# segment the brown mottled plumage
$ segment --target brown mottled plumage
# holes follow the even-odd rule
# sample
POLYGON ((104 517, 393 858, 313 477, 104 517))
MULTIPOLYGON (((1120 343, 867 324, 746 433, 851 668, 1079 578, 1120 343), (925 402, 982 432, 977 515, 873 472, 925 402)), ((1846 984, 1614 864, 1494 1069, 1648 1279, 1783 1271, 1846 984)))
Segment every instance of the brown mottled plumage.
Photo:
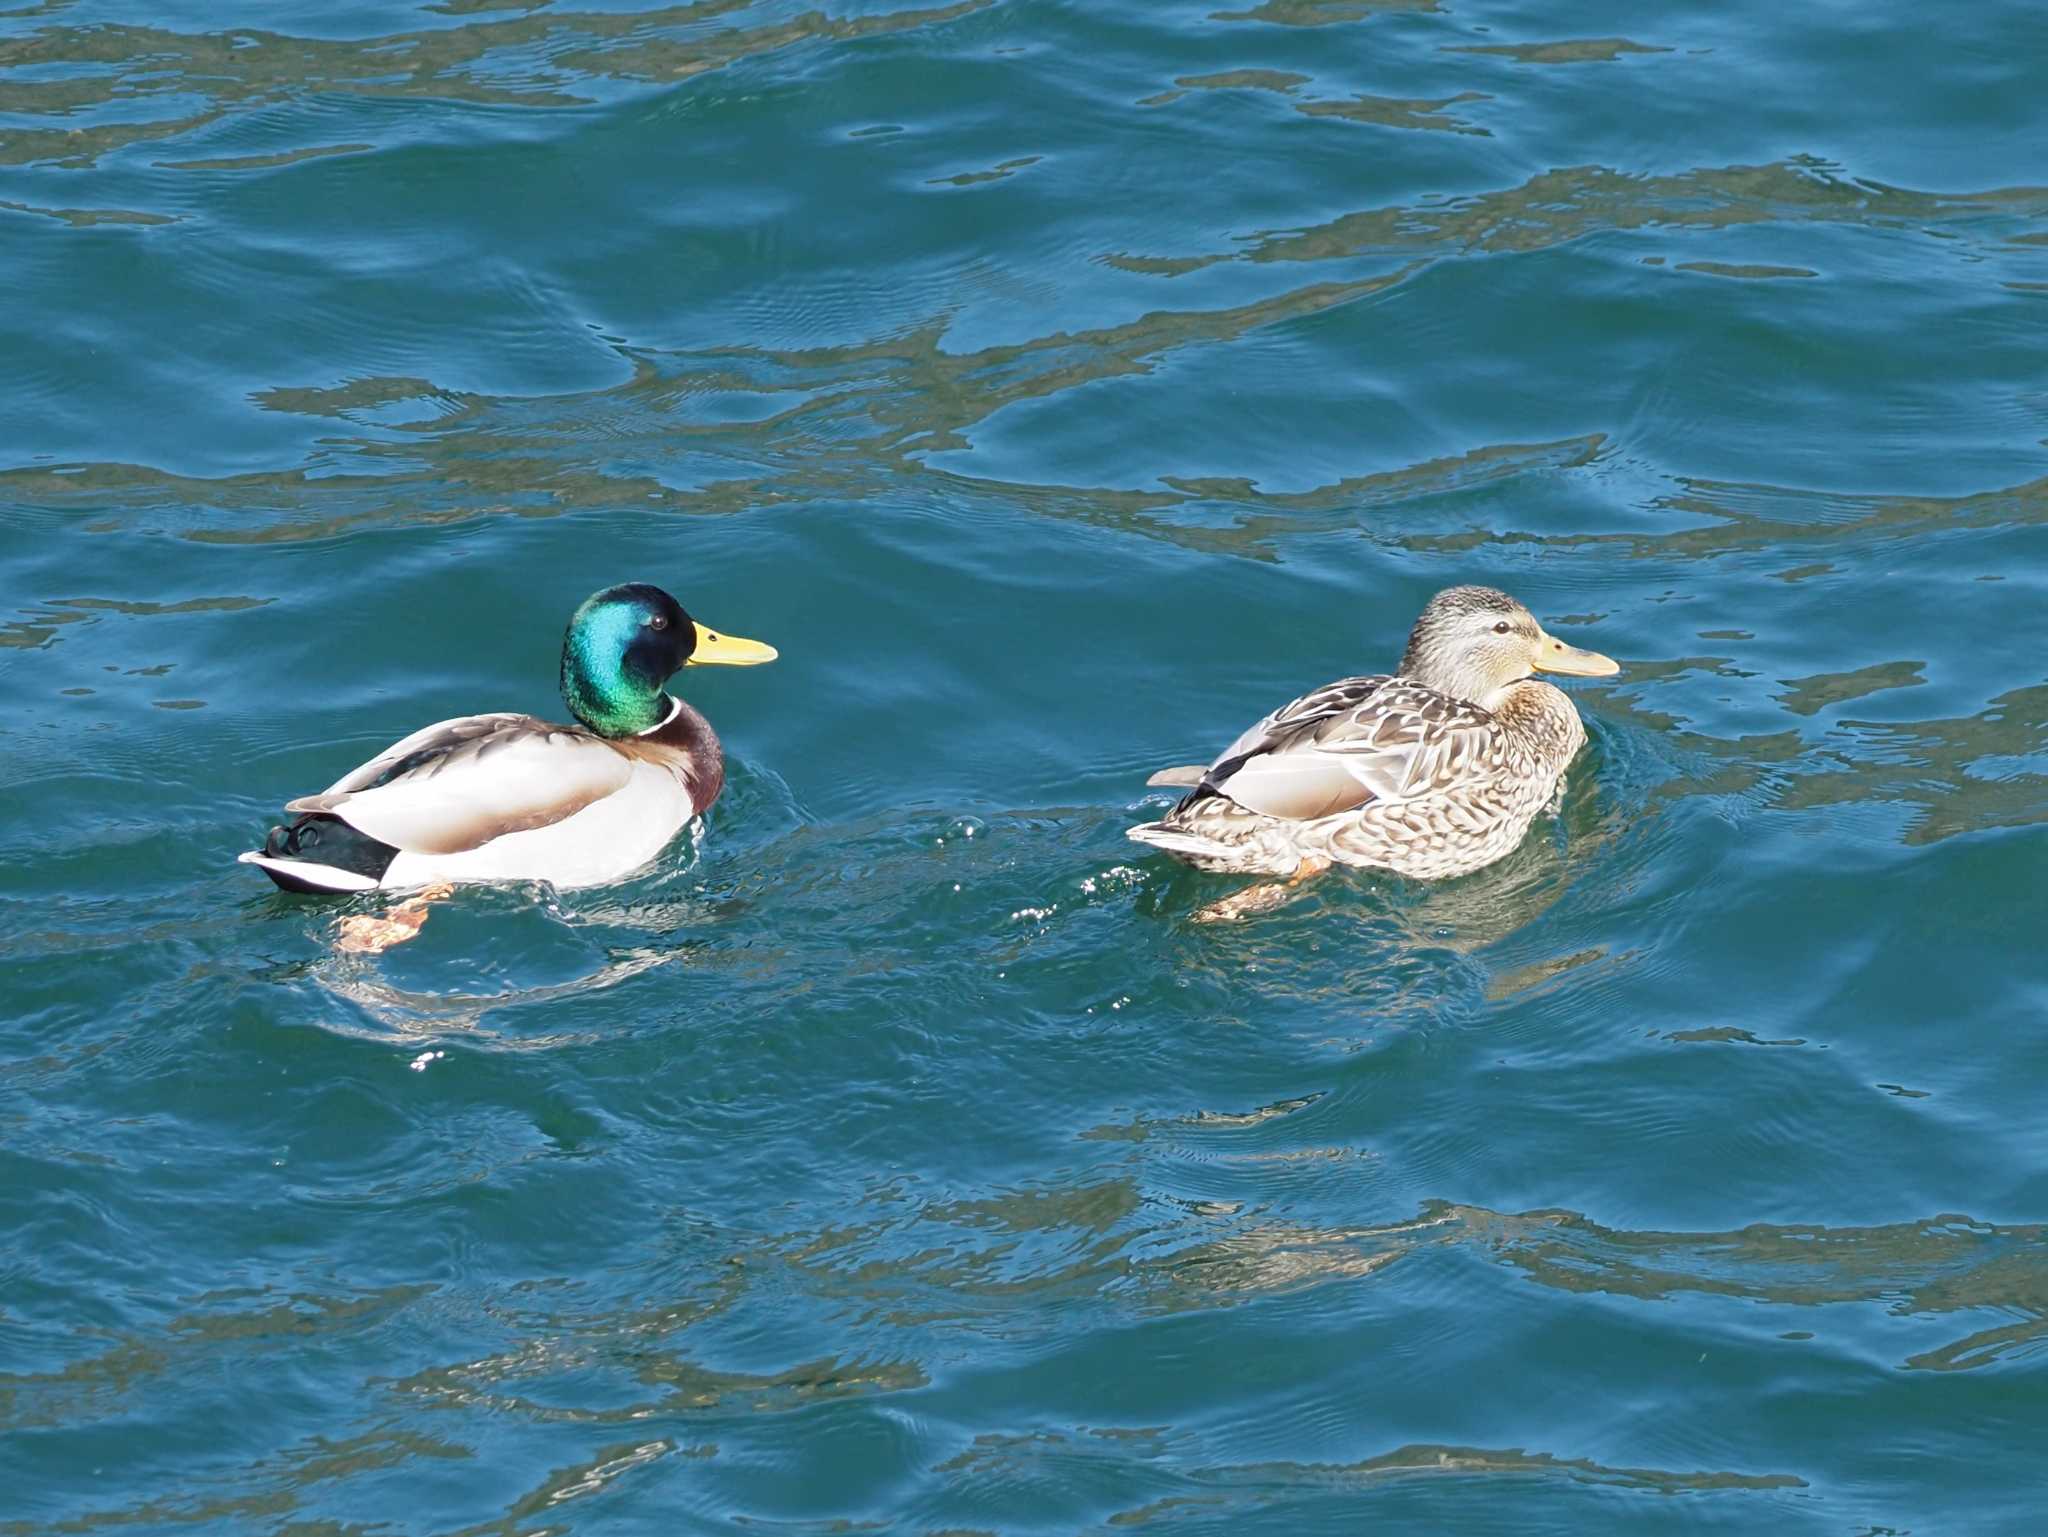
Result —
POLYGON ((1291 874, 1329 862, 1382 868, 1421 878, 1446 878, 1482 868, 1518 845, 1537 814, 1560 795, 1564 772, 1586 738, 1578 713, 1565 693, 1528 675, 1535 669, 1602 676, 1619 670, 1612 660, 1550 637, 1520 603, 1495 589, 1461 586, 1437 594, 1418 619, 1398 674, 1346 678, 1287 704, 1246 731, 1205 770, 1166 770, 1151 782, 1194 786, 1166 818, 1130 829, 1128 835, 1211 872, 1291 874))

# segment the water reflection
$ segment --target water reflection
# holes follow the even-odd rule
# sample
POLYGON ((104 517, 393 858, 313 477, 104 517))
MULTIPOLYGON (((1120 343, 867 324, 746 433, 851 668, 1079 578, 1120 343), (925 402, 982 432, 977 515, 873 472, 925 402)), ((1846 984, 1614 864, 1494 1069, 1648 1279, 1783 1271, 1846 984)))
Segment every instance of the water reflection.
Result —
MULTIPOLYGON (((2002 692, 1977 712, 1959 717, 1887 722, 1837 719, 1816 739, 1794 731, 1723 739, 1685 730, 1680 718, 1637 705, 1614 691, 1601 700, 1601 714, 1665 736, 1673 751, 1702 755, 1706 770, 1657 788, 1659 799, 1696 795, 1748 795, 1779 810, 1804 811, 1869 803, 1901 806, 1909 812, 1900 839, 1915 847, 1976 831, 2037 825, 2048 816, 2048 683, 2002 692)), ((1854 685, 1823 679, 1803 681, 1853 687, 1868 683, 1872 674, 1903 680, 1883 687, 1905 686, 1904 663, 1866 669, 1854 685)), ((1796 693, 1785 708, 1802 701, 1796 693)))
MULTIPOLYGON (((1485 136, 1491 131, 1460 119, 1444 109, 1465 103, 1493 100, 1486 92, 1463 91, 1441 98, 1396 98, 1362 95, 1339 99, 1295 99, 1294 110, 1309 118, 1332 118, 1374 126, 1443 131, 1485 136)), ((1166 107, 1194 91, 1261 91, 1294 99, 1299 88, 1313 83, 1311 77, 1287 71, 1258 68, 1243 68, 1176 78, 1173 89, 1140 100, 1139 107, 1166 107)), ((1201 262, 1150 267, 1127 258, 1111 259, 1129 270, 1156 271, 1169 276, 1201 266, 1201 262)))
MULTIPOLYGON (((984 8, 989 0, 844 18, 810 11, 782 21, 746 26, 719 24, 752 8, 749 0, 699 0, 640 12, 567 11, 511 16, 356 39, 303 37, 242 26, 205 34, 123 24, 44 27, 9 41, 0 82, 0 113, 69 119, 105 115, 80 127, 14 129, 0 137, 0 164, 88 168, 109 154, 138 144, 163 143, 200 131, 234 114, 292 98, 313 81, 323 91, 405 99, 547 109, 588 105, 601 84, 640 86, 668 84, 810 41, 844 41, 949 22, 984 8), (168 110, 153 120, 134 121, 136 103, 155 100, 168 110), (60 78, 23 78, 35 70, 61 72, 60 78)), ((168 168, 197 171, 239 170, 274 161, 233 157, 162 162, 168 168)), ((357 146, 325 146, 293 153, 345 153, 357 146)), ((444 7, 447 14, 478 13, 484 6, 444 7)))
POLYGON ((133 1332, 107 1343, 105 1330, 80 1326, 77 1339, 97 1345, 53 1369, 0 1372, 0 1426, 12 1430, 50 1429, 83 1422, 117 1419, 132 1412, 135 1396, 162 1382, 177 1379, 223 1353, 256 1358, 282 1340, 344 1337, 381 1322, 432 1295, 433 1287, 409 1283, 343 1295, 305 1291, 283 1296, 265 1290, 217 1293, 194 1300, 196 1305, 169 1317, 153 1332, 133 1332), (240 1309, 223 1304, 246 1302, 240 1309))
MULTIPOLYGON (((783 1414, 823 1401, 908 1391, 925 1386, 929 1379, 915 1362, 817 1359, 768 1373, 713 1369, 679 1351, 659 1348, 641 1333, 614 1340, 578 1338, 536 1339, 512 1351, 426 1370, 381 1386, 434 1409, 458 1409, 516 1416, 540 1423, 591 1425, 630 1424, 656 1417, 708 1413, 783 1414), (620 1373, 636 1389, 653 1389, 653 1396, 634 1396, 627 1402, 591 1407, 566 1400, 589 1393, 591 1383, 620 1373), (632 1366, 623 1369, 616 1359, 620 1348, 630 1346, 632 1366), (529 1391, 515 1391, 514 1384, 529 1384, 529 1391)), ((616 1384, 602 1380, 599 1396, 613 1397, 616 1384)))
POLYGON ((1145 1196, 1132 1176, 1089 1185, 1013 1192, 972 1201, 931 1203, 901 1216, 795 1240, 780 1253, 828 1296, 858 1296, 901 1326, 947 1324, 1010 1333, 1017 1327, 1014 1309, 990 1313, 992 1299, 1094 1292, 1144 1312, 1172 1313, 1234 1305, 1262 1296, 1374 1278, 1427 1249, 1451 1246, 1470 1250, 1554 1290, 1663 1302, 1685 1295, 1735 1297, 1787 1308, 1881 1304, 1889 1315, 1924 1319, 1975 1312, 1991 1316, 1944 1346, 1909 1353, 1899 1364, 1910 1370, 1968 1370, 2032 1352, 2048 1339, 2048 1227, 2001 1226, 1952 1215, 1868 1228, 1759 1224, 1724 1232, 1617 1231, 1567 1211, 1501 1212, 1437 1201, 1406 1222, 1360 1226, 1299 1225, 1232 1204, 1181 1203, 1145 1196))
POLYGON ((1316 27, 1358 21, 1383 13, 1402 14, 1436 13, 1441 9, 1440 0, 1265 0, 1249 10, 1211 12, 1211 19, 1229 22, 1254 22, 1285 26, 1316 27))
MULTIPOLYGON (((1156 1198, 1124 1177, 919 1203, 901 1186, 868 1207, 891 1214, 739 1247, 657 1301, 642 1276, 635 1302, 578 1313, 533 1306, 492 1306, 488 1322, 507 1342, 395 1378, 369 1376, 354 1430, 294 1443, 239 1471, 232 1493, 171 1489, 148 1504, 81 1517, 81 1526, 294 1510, 312 1487, 370 1470, 469 1455, 468 1445, 440 1424, 448 1411, 549 1427, 647 1427, 577 1453, 511 1502, 527 1517, 592 1492, 667 1455, 711 1455, 677 1430, 692 1420, 786 1414, 820 1403, 931 1387, 931 1359, 973 1359, 983 1347, 944 1342, 959 1330, 1002 1336, 1061 1328, 1061 1299, 1092 1298, 1144 1314, 1185 1313, 1336 1285, 1385 1285, 1403 1261, 1435 1248, 1459 1248, 1554 1292, 1660 1305, 1690 1296, 1739 1299, 1792 1311, 1855 1305, 1903 1319, 1957 1318, 1964 1332, 1898 1362, 1907 1371, 1972 1371, 2036 1354, 2048 1338, 2048 1229, 1944 1215, 1878 1226, 1757 1224, 1716 1232, 1611 1229, 1572 1211, 1502 1212, 1436 1201, 1406 1221, 1352 1227, 1291 1223, 1268 1212, 1156 1198), (692 1331, 785 1305, 792 1283, 832 1310, 867 1350, 741 1371, 710 1364, 692 1331)), ((80 1425, 124 1415, 137 1394, 239 1362, 255 1371, 280 1339, 417 1337, 422 1310, 472 1306, 422 1284, 339 1295, 225 1291, 58 1369, 0 1374, 0 1424, 14 1430, 80 1425)), ((1800 1476, 1783 1470, 1711 1471, 1616 1465, 1539 1450, 1414 1443, 1346 1463, 1174 1461, 1186 1497, 1264 1498, 1292 1487, 1344 1487, 1402 1475, 1553 1477, 1666 1492, 1800 1488, 1800 1476)), ((956 1463, 994 1474, 1012 1457, 1142 1454, 1158 1431, 1089 1432, 1083 1440, 1042 1429, 1029 1439, 985 1434, 956 1463)), ((1208 1136, 1258 1135, 1313 1107, 1308 1099, 1247 1112, 1189 1116, 1208 1136)), ((1163 1510, 1151 1502, 1131 1509, 1132 1520, 1163 1510)), ((543 1299, 553 1283, 537 1282, 524 1293, 543 1299)))
MULTIPOLYGON (((2030 527, 2048 520, 2048 477, 1956 496, 1889 495, 1819 490, 1676 476, 1673 490, 1653 498, 1648 509, 1683 525, 1650 532, 1593 532, 1562 534, 1514 531, 1499 534, 1405 535, 1400 543, 1419 552, 1468 552, 1480 543, 1497 542, 1610 554, 1633 560, 1706 561, 1738 554, 1774 554, 1791 560, 1831 545, 1847 549, 1902 548, 1922 536, 1964 529, 2030 527)), ((1825 573, 1826 567, 1807 564, 1779 573, 1790 580, 1825 573)))
POLYGON ((1195 1492, 1168 1496, 1111 1517, 1113 1525, 1142 1525, 1191 1508, 1233 1512, 1239 1519, 1258 1507, 1283 1504, 1306 1493, 1356 1492, 1385 1481, 1420 1477, 1456 1481, 1487 1479, 1553 1479, 1668 1495, 1808 1488, 1808 1481, 1790 1473, 1755 1473, 1611 1466, 1594 1461, 1520 1449, 1413 1443, 1358 1462, 1343 1464, 1264 1463, 1195 1468, 1182 1475, 1195 1492))
POLYGON ((1431 202, 1355 211, 1307 228, 1265 233, 1236 252, 1199 257, 1200 265, 1222 262, 1323 262, 1362 255, 1523 253, 1549 249, 1596 232, 1713 230, 1753 224, 1831 223, 1952 233, 1965 251, 1990 252, 2022 222, 2048 218, 2048 190, 2024 186, 1958 193, 1930 192, 1898 187, 1844 174, 1841 167, 1810 155, 1762 165, 1705 167, 1673 175, 1638 175, 1596 165, 1544 171, 1515 186, 1431 202))
POLYGON ((1623 38, 1608 37, 1535 43, 1468 45, 1445 47, 1444 52, 1503 57, 1521 64, 1570 64, 1615 61, 1627 55, 1646 55, 1670 53, 1675 51, 1669 47, 1642 44, 1623 38))
MULTIPOLYGON (((341 391, 272 391, 266 405, 353 417, 366 407, 417 397, 456 402, 462 409, 401 430, 404 441, 358 440, 352 450, 375 463, 374 471, 314 474, 302 468, 199 480, 120 463, 0 471, 0 496, 35 507, 93 506, 112 513, 107 532, 144 513, 173 516, 187 538, 213 544, 267 544, 323 539, 366 526, 451 523, 510 513, 531 517, 636 504, 648 509, 707 514, 738 512, 793 501, 901 494, 901 475, 924 473, 923 456, 963 442, 962 432, 1010 406, 1149 368, 1157 357, 1189 344, 1222 342, 1338 306, 1402 281, 1406 270, 1347 282, 1323 283, 1222 310, 1157 311, 1125 324, 959 353, 944 348, 942 324, 862 345, 776 353, 747 348, 688 355, 619 350, 634 372, 625 384, 554 402, 561 430, 543 433, 535 402, 481 402, 413 380, 360 380, 341 391), (677 422, 672 408, 691 395, 723 387, 797 396, 790 406, 749 424, 677 422), (670 463, 664 479, 612 473, 592 465, 584 437, 595 415, 607 419, 608 459, 622 457, 636 440, 670 463), (282 522, 261 521, 279 508, 297 509, 282 522)), ((1029 503, 1056 512, 1065 502, 1111 527, 1125 524, 1197 549, 1219 545, 1208 530, 1142 521, 1143 510, 1191 500, 1185 493, 1100 493, 1017 487, 1029 503)), ((1259 538, 1219 531, 1223 546, 1257 552, 1259 538)), ((946 475, 936 489, 977 484, 946 475)))
MULTIPOLYGON (((553 1511, 565 1502, 603 1492, 613 1481, 677 1451, 677 1442, 665 1437, 640 1442, 628 1442, 602 1447, 590 1458, 552 1470, 536 1488, 512 1502, 505 1512, 505 1530, 512 1530, 512 1524, 553 1511)), ((716 1448, 697 1448, 685 1455, 711 1455, 716 1448)))
POLYGON ((1352 1462, 1210 1462, 1204 1455, 1201 1434, 1172 1427, 1109 1428, 1078 1426, 1013 1433, 994 1431, 978 1434, 968 1449, 937 1465, 932 1472, 1004 1489, 1018 1500, 1051 1498, 1056 1490, 1101 1487, 1112 1474, 1115 1485, 1171 1490, 1109 1514, 1106 1525, 1117 1529, 1211 1517, 1237 1524, 1257 1516, 1308 1519, 1298 1502, 1324 1498, 1331 1514, 1358 1515, 1358 1497, 1389 1483, 1426 1479, 1433 1483, 1552 1481, 1663 1495, 1701 1495, 1807 1489, 1808 1481, 1794 1474, 1609 1465, 1593 1459, 1508 1447, 1413 1443, 1352 1462))

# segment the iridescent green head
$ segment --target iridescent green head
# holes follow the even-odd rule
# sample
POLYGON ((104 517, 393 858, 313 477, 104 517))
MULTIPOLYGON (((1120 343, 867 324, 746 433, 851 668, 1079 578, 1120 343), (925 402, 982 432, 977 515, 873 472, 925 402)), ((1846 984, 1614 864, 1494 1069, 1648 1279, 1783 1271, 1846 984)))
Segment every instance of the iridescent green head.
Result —
POLYGON ((576 718, 600 736, 623 737, 650 731, 664 723, 673 710, 664 688, 669 678, 687 664, 750 665, 773 660, 777 653, 770 646, 716 633, 695 622, 667 592, 646 583, 629 583, 594 593, 573 613, 564 637, 560 674, 562 695, 576 718))

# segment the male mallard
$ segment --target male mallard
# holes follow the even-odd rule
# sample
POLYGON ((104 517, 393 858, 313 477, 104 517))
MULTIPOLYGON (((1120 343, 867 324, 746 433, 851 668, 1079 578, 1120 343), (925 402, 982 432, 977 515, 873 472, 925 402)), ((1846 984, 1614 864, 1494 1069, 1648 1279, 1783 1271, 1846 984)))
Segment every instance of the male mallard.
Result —
POLYGON ((1376 867, 1420 878, 1452 877, 1481 868, 1518 846, 1533 818, 1558 794, 1566 768, 1586 738, 1580 716, 1564 692, 1529 675, 1535 670, 1590 676, 1614 675, 1619 665, 1604 655, 1572 647, 1546 633, 1522 603, 1495 589, 1465 585, 1439 592, 1420 614, 1397 674, 1354 677, 1326 685, 1286 705, 1248 730, 1209 766, 1162 771, 1150 783, 1194 786, 1166 817, 1128 830, 1128 835, 1208 871, 1303 875, 1335 863, 1376 867))
POLYGON ((475 881, 545 880, 564 888, 612 882, 645 864, 720 794, 724 777, 723 751, 706 717, 664 689, 669 678, 687 664, 763 664, 778 655, 769 645, 715 633, 693 620, 667 592, 633 582, 596 593, 575 610, 564 636, 560 673, 561 692, 580 725, 558 725, 510 712, 445 720, 408 735, 319 794, 288 802, 297 819, 271 830, 263 849, 240 855, 289 891, 347 892, 475 881))

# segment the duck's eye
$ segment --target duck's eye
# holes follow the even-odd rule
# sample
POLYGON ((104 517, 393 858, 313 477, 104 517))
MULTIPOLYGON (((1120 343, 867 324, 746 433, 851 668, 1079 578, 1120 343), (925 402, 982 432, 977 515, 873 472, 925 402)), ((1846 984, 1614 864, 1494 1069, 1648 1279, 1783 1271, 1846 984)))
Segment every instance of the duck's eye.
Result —
POLYGON ((657 631, 664 630, 668 627, 668 621, 664 615, 655 614, 648 619, 649 626, 657 631))
POLYGON ((1493 628, 1495 633, 1504 635, 1510 632, 1511 626, 1509 622, 1505 621, 1501 621, 1496 623, 1493 628))

